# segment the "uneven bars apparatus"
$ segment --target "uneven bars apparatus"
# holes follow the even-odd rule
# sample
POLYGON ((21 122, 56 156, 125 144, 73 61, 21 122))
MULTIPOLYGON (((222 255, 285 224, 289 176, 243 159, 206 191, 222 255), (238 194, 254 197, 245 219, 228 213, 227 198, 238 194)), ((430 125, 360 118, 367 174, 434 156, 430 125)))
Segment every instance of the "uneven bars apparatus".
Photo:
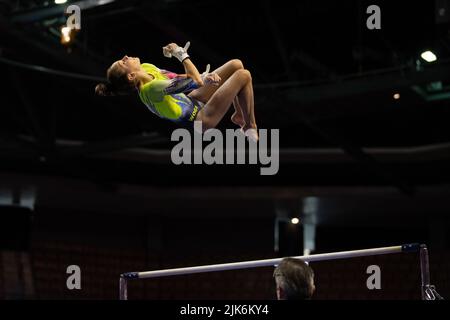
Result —
MULTIPOLYGON (((430 286, 430 279, 428 253, 427 245, 416 243, 396 246, 377 248, 320 254, 292 257, 307 262, 344 259, 358 257, 371 256, 398 253, 420 252, 421 284, 422 300, 430 300, 434 297, 433 293, 437 294, 434 290, 434 286, 430 286)), ((220 264, 191 267, 139 272, 128 272, 120 275, 119 289, 120 291, 120 300, 128 300, 128 295, 127 284, 128 280, 153 278, 201 273, 222 271, 263 267, 274 266, 280 263, 283 258, 277 258, 273 259, 257 260, 250 261, 220 264)))

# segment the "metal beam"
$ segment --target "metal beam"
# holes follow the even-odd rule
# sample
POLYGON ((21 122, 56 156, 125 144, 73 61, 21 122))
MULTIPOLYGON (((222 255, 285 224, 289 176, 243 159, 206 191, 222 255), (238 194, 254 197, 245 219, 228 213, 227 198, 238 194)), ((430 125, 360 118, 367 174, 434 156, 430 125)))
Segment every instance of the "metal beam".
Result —
POLYGON ((295 76, 292 71, 290 65, 289 56, 288 58, 286 47, 282 39, 280 31, 276 22, 273 16, 271 5, 271 0, 266 0, 262 2, 262 4, 266 19, 267 19, 272 36, 273 41, 274 41, 284 69, 284 71, 287 76, 289 80, 294 80, 295 76))
MULTIPOLYGON (((164 142, 167 142, 168 138, 160 136, 158 133, 143 133, 145 134, 124 137, 108 140, 93 142, 61 140, 56 140, 55 144, 57 151, 56 155, 60 158, 72 158, 85 156, 104 157, 114 159, 114 157, 108 155, 119 153, 125 150, 133 150, 140 147, 153 145, 164 142)), ((30 145, 35 145, 37 141, 35 137, 25 136, 21 135, 15 139, 9 139, 7 145, 3 144, 0 144, 0 151, 5 149, 5 157, 0 157, 6 159, 6 158, 13 159, 15 154, 23 155, 23 145, 26 143, 30 145)), ((28 154, 33 157, 36 155, 28 153, 28 154)), ((150 149, 141 149, 145 151, 150 149)))
POLYGON ((82 10, 87 10, 112 3, 117 0, 85 0, 83 1, 78 1, 73 3, 69 3, 64 5, 56 5, 26 12, 16 14, 12 16, 11 21, 21 23, 31 23, 58 16, 64 16, 66 8, 70 5, 74 5, 78 6, 82 10))
POLYGON ((54 146, 54 137, 50 137, 49 133, 44 128, 37 113, 37 110, 29 98, 29 94, 27 88, 27 86, 23 86, 21 80, 15 71, 11 71, 11 76, 13 85, 25 110, 26 115, 33 134, 36 140, 36 147, 39 153, 42 155, 46 154, 52 150, 54 146))
MULTIPOLYGON (((150 149, 142 147, 161 142, 167 142, 167 138, 160 138, 156 133, 149 133, 151 134, 132 136, 104 142, 88 143, 82 141, 56 140, 56 147, 64 152, 61 152, 67 156, 74 155, 89 155, 95 158, 118 160, 124 160, 152 164, 168 164, 171 160, 171 149, 150 149)), ((411 147, 383 148, 362 148, 363 151, 381 163, 390 164, 402 164, 424 163, 428 162, 450 160, 450 143, 436 144, 411 147)), ((280 164, 306 164, 310 163, 327 165, 328 164, 344 164, 355 163, 354 159, 339 148, 287 148, 279 150, 280 164)), ((32 137, 20 136, 20 140, 9 140, 9 145, 3 142, 0 146, 0 150, 9 150, 9 152, 0 152, 5 155, 3 158, 13 159, 12 147, 14 143, 23 143, 33 144, 34 140, 32 137)), ((17 144, 17 148, 21 147, 17 144)))
POLYGON ((342 99, 350 96, 359 95, 401 88, 408 88, 414 85, 447 79, 450 79, 450 62, 427 66, 423 71, 418 71, 411 69, 402 69, 384 74, 366 76, 323 85, 292 88, 292 87, 283 91, 288 99, 293 102, 302 104, 319 102, 330 99, 342 99))
POLYGON ((147 134, 143 134, 104 141, 94 142, 82 142, 79 146, 75 146, 60 148, 57 155, 64 158, 69 157, 75 157, 92 155, 99 154, 104 154, 125 149, 143 146, 153 145, 158 143, 167 142, 167 138, 162 136, 157 133, 151 133, 147 134))

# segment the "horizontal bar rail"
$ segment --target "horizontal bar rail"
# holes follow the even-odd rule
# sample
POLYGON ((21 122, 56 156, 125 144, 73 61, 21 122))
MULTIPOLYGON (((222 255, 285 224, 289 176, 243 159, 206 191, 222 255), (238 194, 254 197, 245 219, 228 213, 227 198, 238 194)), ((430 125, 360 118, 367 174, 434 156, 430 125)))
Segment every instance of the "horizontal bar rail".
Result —
MULTIPOLYGON (((280 263, 283 258, 277 258, 273 259, 269 259, 248 261, 220 264, 209 265, 170 269, 138 272, 129 272, 121 274, 120 279, 120 300, 127 300, 128 296, 127 287, 127 281, 135 279, 143 279, 192 274, 232 270, 274 266, 280 263)), ((416 243, 403 245, 377 248, 336 252, 292 257, 308 262, 312 262, 330 260, 345 259, 359 257, 381 255, 408 252, 417 252, 421 251, 421 260, 427 258, 426 246, 416 243)), ((426 286, 429 282, 429 272, 426 268, 422 268, 422 277, 425 281, 421 285, 426 286)))

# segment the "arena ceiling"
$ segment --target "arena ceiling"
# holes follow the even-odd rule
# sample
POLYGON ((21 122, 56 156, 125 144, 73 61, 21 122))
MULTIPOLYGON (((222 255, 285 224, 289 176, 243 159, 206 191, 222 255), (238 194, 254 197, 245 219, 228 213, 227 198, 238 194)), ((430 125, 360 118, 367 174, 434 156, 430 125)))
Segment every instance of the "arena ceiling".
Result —
MULTIPOLYGON (((96 80, 104 77, 107 66, 126 53, 176 72, 183 72, 177 63, 162 56, 161 47, 170 42, 184 43, 191 40, 190 55, 201 71, 209 62, 213 68, 238 57, 252 73, 255 90, 256 113, 260 128, 280 128, 281 175, 267 179, 259 178, 247 184, 287 184, 318 184, 331 185, 390 184, 407 193, 418 184, 446 183, 450 177, 448 167, 450 132, 448 121, 450 114, 450 38, 448 20, 435 18, 439 1, 419 1, 409 4, 393 1, 376 1, 382 12, 382 30, 368 30, 366 25, 368 1, 184 1, 180 0, 136 1, 87 0, 75 2, 82 6, 82 26, 70 48, 60 43, 60 28, 66 21, 62 5, 56 5, 51 1, 0 1, 0 44, 2 101, 0 111, 0 146, 3 170, 42 172, 104 180, 110 178, 138 183, 167 184, 164 178, 168 172, 179 172, 160 160, 171 147, 170 134, 175 126, 150 114, 135 97, 101 98, 93 95, 96 80), (424 50, 433 50, 439 58, 435 63, 427 63, 419 57, 424 50), (44 72, 36 66, 49 68, 51 72, 44 72), (392 98, 397 92, 401 99, 392 98)), ((226 185, 232 185, 237 175, 254 175, 243 169, 233 176, 232 170, 220 168, 220 174, 214 169, 198 169, 183 175, 185 184, 203 184, 190 180, 201 172, 217 174, 226 185)), ((221 129, 233 127, 227 116, 220 125, 221 129)))

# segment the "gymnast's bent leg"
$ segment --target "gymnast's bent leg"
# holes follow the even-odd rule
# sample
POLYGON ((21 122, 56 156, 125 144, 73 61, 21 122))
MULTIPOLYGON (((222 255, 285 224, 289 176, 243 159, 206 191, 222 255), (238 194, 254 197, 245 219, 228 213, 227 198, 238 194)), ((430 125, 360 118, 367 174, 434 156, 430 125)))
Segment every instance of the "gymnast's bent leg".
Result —
MULTIPOLYGON (((229 61, 220 67, 213 71, 213 73, 217 73, 220 77, 221 81, 218 86, 208 86, 202 87, 191 92, 189 95, 190 96, 206 104, 212 96, 219 88, 219 87, 229 79, 233 73, 244 68, 242 61, 238 59, 234 59, 229 61)), ((242 127, 244 127, 246 124, 243 117, 242 109, 240 105, 238 97, 233 100, 235 111, 231 118, 232 122, 242 127)), ((253 115, 253 123, 254 121, 254 113, 253 115)))
MULTIPOLYGON (((236 97, 238 97, 239 103, 242 109, 244 120, 248 120, 243 128, 244 132, 250 129, 257 129, 256 123, 252 123, 251 118, 252 111, 250 110, 254 105, 252 88, 251 84, 252 78, 250 72, 244 69, 240 69, 233 73, 214 93, 208 101, 205 106, 198 114, 196 120, 203 121, 203 130, 216 127, 216 126, 226 113, 236 97)), ((253 137, 257 140, 257 134, 255 133, 253 137)))

